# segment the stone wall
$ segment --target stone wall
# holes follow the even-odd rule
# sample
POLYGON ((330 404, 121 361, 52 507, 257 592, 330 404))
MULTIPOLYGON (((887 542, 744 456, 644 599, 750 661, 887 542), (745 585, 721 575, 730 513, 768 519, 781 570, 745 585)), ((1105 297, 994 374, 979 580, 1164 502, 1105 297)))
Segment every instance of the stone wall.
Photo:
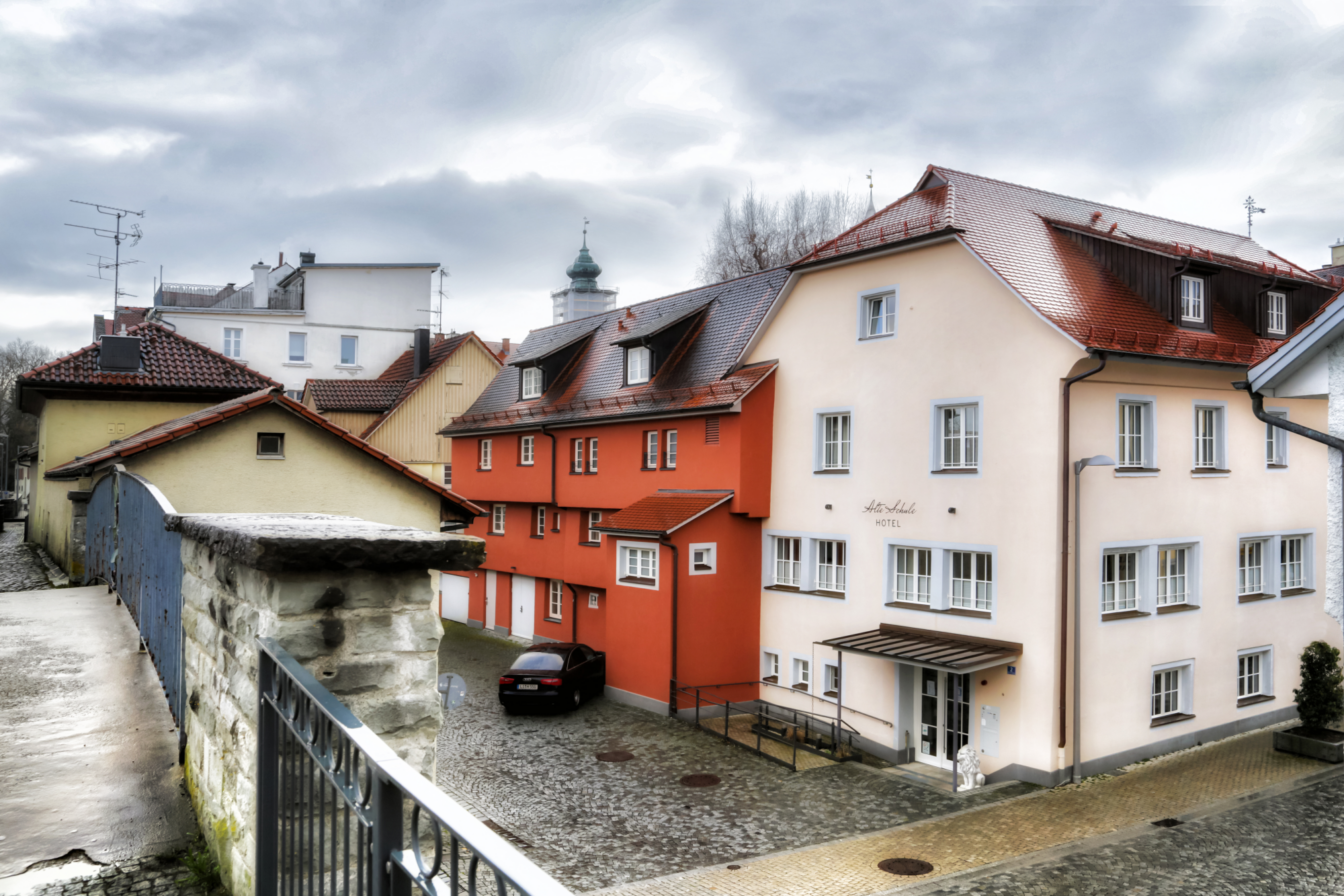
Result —
POLYGON ((436 657, 441 630, 432 602, 434 591, 427 569, 472 570, 485 558, 483 540, 466 536, 438 535, 347 518, 315 515, 170 515, 167 526, 182 533, 185 682, 188 696, 186 773, 191 795, 204 832, 233 896, 249 896, 254 892, 257 683, 257 636, 271 636, 407 761, 433 781, 434 742, 439 722, 436 657))

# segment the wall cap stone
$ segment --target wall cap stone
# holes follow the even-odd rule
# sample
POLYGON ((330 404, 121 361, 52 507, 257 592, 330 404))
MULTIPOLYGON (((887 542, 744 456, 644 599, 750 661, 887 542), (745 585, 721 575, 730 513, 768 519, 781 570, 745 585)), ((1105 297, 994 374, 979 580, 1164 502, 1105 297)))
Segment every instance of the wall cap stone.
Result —
POLYGON ((358 518, 323 514, 279 513, 275 514, 165 514, 165 527, 196 541, 248 567, 267 572, 289 572, 363 569, 384 572, 410 570, 464 570, 477 568, 484 559, 484 541, 479 537, 440 533, 370 522, 358 518))

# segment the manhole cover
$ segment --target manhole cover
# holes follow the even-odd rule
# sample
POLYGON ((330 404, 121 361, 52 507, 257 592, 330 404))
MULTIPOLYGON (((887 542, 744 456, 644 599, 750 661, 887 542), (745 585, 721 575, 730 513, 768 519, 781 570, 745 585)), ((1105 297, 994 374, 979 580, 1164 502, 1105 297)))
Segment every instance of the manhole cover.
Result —
POLYGON ((634 754, 630 752, 622 750, 617 750, 596 754, 596 760, 604 762, 624 762, 634 759, 634 754))
POLYGON ((740 870, 742 866, 738 864, 732 864, 727 866, 727 870, 740 870))
POLYGON ((1151 822, 1153 825, 1158 827, 1169 828, 1181 825, 1183 822, 1178 819, 1172 818, 1165 818, 1151 822))
POLYGON ((720 778, 712 774, 697 773, 684 776, 680 779, 680 783, 684 786, 694 788, 715 786, 720 784, 720 778))
POLYGON ((932 864, 923 860, 908 858, 889 858, 878 863, 879 870, 894 874, 908 876, 916 876, 928 874, 934 870, 932 864))

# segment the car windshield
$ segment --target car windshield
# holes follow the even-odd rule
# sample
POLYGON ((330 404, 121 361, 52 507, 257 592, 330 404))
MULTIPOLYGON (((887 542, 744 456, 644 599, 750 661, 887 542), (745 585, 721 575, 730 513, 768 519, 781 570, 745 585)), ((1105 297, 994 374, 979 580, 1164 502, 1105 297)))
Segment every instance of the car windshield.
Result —
POLYGON ((561 654, 546 652, 529 652, 521 655, 513 664, 512 669, 519 670, 557 671, 562 670, 564 663, 564 658, 561 654))

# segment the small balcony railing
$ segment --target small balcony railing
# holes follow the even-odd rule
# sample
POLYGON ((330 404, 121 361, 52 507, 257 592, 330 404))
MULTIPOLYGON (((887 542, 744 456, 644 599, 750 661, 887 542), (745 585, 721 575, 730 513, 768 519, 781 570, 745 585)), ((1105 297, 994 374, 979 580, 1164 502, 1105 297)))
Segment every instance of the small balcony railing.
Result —
POLYGON ((154 302, 155 307, 205 309, 225 311, 277 310, 298 311, 304 310, 304 296, 302 279, 287 288, 270 288, 264 304, 256 303, 252 284, 237 288, 230 284, 223 286, 193 284, 163 283, 155 293, 154 302))

